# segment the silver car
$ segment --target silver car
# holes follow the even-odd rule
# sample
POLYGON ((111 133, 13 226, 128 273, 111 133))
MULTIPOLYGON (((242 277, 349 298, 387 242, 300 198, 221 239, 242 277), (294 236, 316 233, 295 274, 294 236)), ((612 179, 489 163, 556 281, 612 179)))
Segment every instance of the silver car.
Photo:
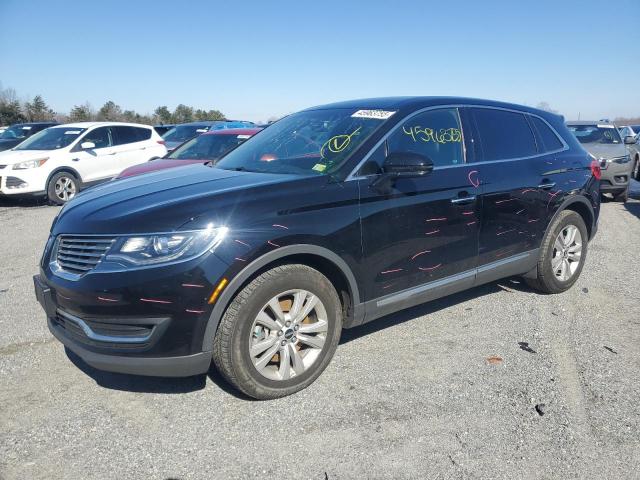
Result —
POLYGON ((629 184, 633 168, 625 143, 616 127, 611 123, 603 121, 567 121, 567 126, 586 150, 592 155, 599 160, 602 174, 600 186, 601 193, 611 193, 616 201, 627 202, 628 196, 629 184))
POLYGON ((619 131, 629 150, 629 154, 634 165, 633 170, 632 177, 639 181, 640 181, 640 125, 629 125, 627 126, 620 126, 619 131), (632 145, 627 137, 632 137, 634 143, 632 145))

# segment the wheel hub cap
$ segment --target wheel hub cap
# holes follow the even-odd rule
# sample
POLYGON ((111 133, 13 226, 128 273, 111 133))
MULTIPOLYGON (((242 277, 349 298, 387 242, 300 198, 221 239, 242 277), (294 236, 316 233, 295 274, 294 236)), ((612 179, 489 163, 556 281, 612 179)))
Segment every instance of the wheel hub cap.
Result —
POLYGON ((582 237, 579 229, 574 225, 566 225, 558 235, 554 243, 553 255, 551 261, 553 273, 559 281, 567 281, 572 278, 579 266, 581 261, 582 243, 582 237))
POLYGON ((253 322, 248 348, 252 362, 258 373, 267 378, 279 381, 301 375, 316 362, 324 347, 328 330, 327 312, 319 298, 306 290, 295 289, 284 292, 273 297, 261 310, 253 322))

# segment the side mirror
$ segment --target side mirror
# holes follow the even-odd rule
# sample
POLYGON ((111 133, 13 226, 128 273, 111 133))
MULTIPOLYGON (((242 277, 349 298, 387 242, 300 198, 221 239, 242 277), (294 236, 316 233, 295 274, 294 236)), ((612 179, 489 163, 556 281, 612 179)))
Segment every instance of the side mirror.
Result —
POLYGON ((96 148, 95 147, 95 143, 88 141, 81 143, 80 147, 84 150, 88 150, 96 148))
POLYGON ((432 160, 426 156, 412 152, 391 152, 388 156, 383 165, 383 172, 391 176, 405 178, 420 177, 433 171, 434 165, 432 160))
POLYGON ((626 136, 624 139, 624 144, 631 145, 637 144, 636 143, 636 137, 632 136, 626 136))

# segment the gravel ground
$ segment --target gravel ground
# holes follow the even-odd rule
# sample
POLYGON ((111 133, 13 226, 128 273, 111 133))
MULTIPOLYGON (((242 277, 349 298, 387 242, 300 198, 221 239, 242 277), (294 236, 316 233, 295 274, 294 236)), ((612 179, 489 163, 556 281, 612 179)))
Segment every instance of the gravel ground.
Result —
POLYGON ((576 286, 562 295, 539 296, 514 279, 486 285, 346 331, 332 364, 310 388, 294 396, 270 402, 257 402, 238 397, 216 374, 185 379, 156 379, 98 372, 71 355, 48 333, 42 312, 33 295, 31 279, 57 208, 27 203, 0 204, 0 414, 0 479, 310 478, 315 479, 372 478, 489 479, 546 478, 571 479, 640 478, 640 340, 639 289, 640 201, 634 199, 626 205, 604 202, 598 236, 590 245, 586 266, 576 286))

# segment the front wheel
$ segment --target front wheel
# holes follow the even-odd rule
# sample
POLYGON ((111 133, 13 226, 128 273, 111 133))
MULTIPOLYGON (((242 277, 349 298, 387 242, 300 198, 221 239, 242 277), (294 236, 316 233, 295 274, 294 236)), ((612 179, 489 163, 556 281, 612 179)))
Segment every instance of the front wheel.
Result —
POLYGON ((59 172, 52 176, 47 185, 47 197, 50 202, 55 205, 62 205, 75 197, 79 190, 80 183, 74 175, 68 172, 59 172))
POLYGON ((629 193, 629 189, 628 187, 623 190, 623 191, 618 193, 613 196, 614 201, 619 202, 625 203, 628 201, 629 193))
POLYGON ((236 295, 224 314, 214 339, 213 358, 215 365, 227 380, 244 393, 256 399, 271 399, 289 395, 305 388, 313 382, 327 366, 336 350, 342 327, 342 308, 336 290, 327 278, 316 270, 305 265, 291 264, 276 267, 258 276, 236 295))
POLYGON ((570 210, 565 210, 560 213, 549 227, 544 239, 540 248, 540 255, 537 266, 537 277, 532 279, 525 278, 526 282, 532 287, 545 293, 560 293, 569 289, 577 280, 583 268, 588 248, 588 234, 585 223, 579 214, 570 210))

